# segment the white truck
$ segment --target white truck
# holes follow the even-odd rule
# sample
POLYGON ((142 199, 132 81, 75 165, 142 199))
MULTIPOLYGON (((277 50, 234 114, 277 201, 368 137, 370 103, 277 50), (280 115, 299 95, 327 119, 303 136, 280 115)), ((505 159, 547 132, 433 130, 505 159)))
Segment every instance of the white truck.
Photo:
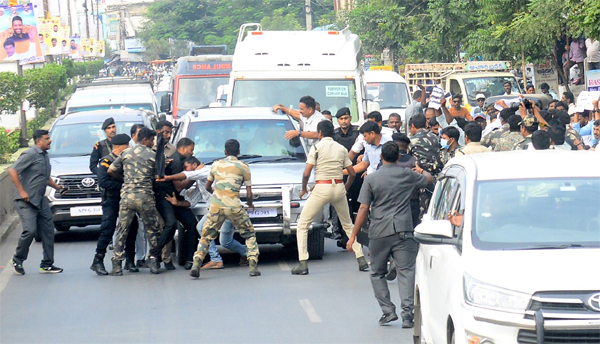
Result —
POLYGON ((384 121, 388 119, 390 114, 395 113, 399 114, 404 122, 405 117, 404 115, 406 107, 411 104, 411 96, 409 92, 406 80, 396 72, 383 70, 371 70, 365 72, 365 78, 367 90, 367 98, 378 103, 380 108, 380 112, 384 121))
POLYGON ((481 93, 488 97, 502 95, 506 92, 504 91, 503 84, 508 81, 512 84, 511 94, 519 94, 523 93, 515 77, 510 71, 510 63, 506 61, 471 61, 464 63, 433 63, 407 64, 405 67, 405 77, 410 87, 414 89, 417 84, 423 84, 429 94, 434 85, 441 85, 445 90, 454 94, 462 94, 464 98, 464 105, 470 112, 473 107, 477 106, 476 99, 477 94, 481 93))
POLYGON ((334 116, 341 107, 347 107, 351 110, 353 124, 361 124, 369 110, 378 108, 376 102, 371 102, 368 110, 364 79, 361 45, 358 35, 351 33, 347 28, 340 31, 262 31, 260 24, 245 24, 241 26, 234 54, 230 83, 231 90, 227 100, 227 106, 272 106, 276 104, 282 104, 287 107, 298 108, 299 99, 303 96, 310 95, 319 103, 321 110, 329 110, 334 116))

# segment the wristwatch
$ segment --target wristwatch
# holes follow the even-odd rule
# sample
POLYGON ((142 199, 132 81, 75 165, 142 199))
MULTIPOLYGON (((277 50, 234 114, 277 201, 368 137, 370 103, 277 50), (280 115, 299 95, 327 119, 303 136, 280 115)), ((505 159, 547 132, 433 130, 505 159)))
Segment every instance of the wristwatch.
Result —
POLYGON ((303 137, 301 136, 302 132, 302 129, 300 128, 296 131, 298 131, 298 137, 303 137))

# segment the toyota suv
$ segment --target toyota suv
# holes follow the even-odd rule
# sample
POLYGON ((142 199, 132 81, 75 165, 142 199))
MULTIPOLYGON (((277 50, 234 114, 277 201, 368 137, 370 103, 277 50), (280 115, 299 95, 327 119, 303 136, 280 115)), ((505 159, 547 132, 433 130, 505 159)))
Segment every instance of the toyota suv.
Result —
MULTIPOLYGON (((296 229, 299 216, 306 201, 300 198, 302 176, 305 166, 307 152, 305 143, 300 139, 284 140, 286 131, 295 129, 294 123, 288 116, 273 113, 270 108, 222 107, 224 108, 205 108, 190 111, 178 120, 174 142, 186 136, 195 142, 194 155, 205 164, 210 164, 214 161, 223 158, 224 144, 229 139, 237 139, 240 143, 240 159, 249 165, 252 177, 252 188, 255 210, 247 209, 255 229, 258 244, 282 244, 287 247, 296 247, 296 229)), ((309 229, 308 249, 311 259, 321 259, 324 251, 324 230, 326 226, 321 213, 309 229)), ((192 210, 199 218, 207 213, 207 203, 200 203, 192 210)), ((240 193, 241 201, 245 202, 246 190, 242 188, 240 193)), ((310 179, 310 184, 314 184, 314 176, 310 179)))
POLYGON ((117 133, 130 133, 130 128, 137 123, 141 123, 151 128, 155 128, 157 121, 156 115, 148 111, 128 109, 118 109, 116 110, 100 110, 62 115, 53 124, 50 130, 50 135, 52 142, 51 148, 48 152, 52 169, 51 177, 59 184, 63 185, 69 189, 62 194, 49 187, 46 191, 46 195, 50 202, 55 228, 59 231, 66 231, 72 226, 83 226, 100 224, 102 215, 101 202, 101 195, 96 176, 90 172, 89 167, 90 156, 94 145, 97 141, 105 139, 105 134, 101 127, 106 118, 113 117, 117 128, 117 133))
POLYGON ((598 265, 600 261, 600 159, 596 152, 549 151, 518 151, 470 155, 451 159, 438 178, 429 209, 422 222, 416 229, 415 238, 421 243, 416 264, 415 316, 415 342, 438 343, 600 343, 600 275, 598 265))

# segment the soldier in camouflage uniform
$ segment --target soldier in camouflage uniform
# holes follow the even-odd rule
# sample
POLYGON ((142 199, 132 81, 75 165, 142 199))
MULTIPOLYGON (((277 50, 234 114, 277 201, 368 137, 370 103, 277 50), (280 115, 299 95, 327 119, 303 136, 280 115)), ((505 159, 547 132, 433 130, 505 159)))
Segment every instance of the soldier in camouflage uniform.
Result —
POLYGON ((508 120, 509 127, 509 131, 504 133, 501 137, 497 139, 493 149, 494 152, 505 151, 511 151, 517 142, 522 141, 523 137, 520 131, 520 123, 522 119, 519 115, 511 115, 508 120))
POLYGON ((457 151, 460 147, 458 143, 460 137, 460 133, 456 127, 452 126, 449 126, 442 129, 442 135, 440 155, 440 161, 444 166, 450 159, 454 157, 457 151))
MULTIPOLYGON (((417 160, 419 167, 425 170, 435 177, 442 170, 443 165, 440 159, 440 145, 438 137, 434 134, 426 129, 427 120, 424 115, 416 115, 410 118, 408 126, 411 134, 410 139, 411 141, 409 153, 417 160)), ((428 184, 426 188, 419 190, 420 217, 426 212, 433 190, 433 184, 428 184)))
POLYGON ((527 114, 522 120, 521 123, 521 132, 523 139, 518 142, 514 145, 513 150, 528 150, 531 143, 531 137, 534 132, 538 130, 538 122, 536 118, 532 115, 527 114))
POLYGON ((253 197, 251 189, 251 174, 248 165, 236 159, 240 150, 238 140, 230 139, 225 144, 225 152, 226 158, 214 162, 207 180, 206 187, 207 191, 213 193, 209 205, 209 212, 203 228, 198 248, 194 255, 194 260, 190 275, 195 278, 199 277, 202 262, 207 253, 210 242, 218 237, 221 226, 226 219, 230 220, 239 233, 246 240, 247 253, 250 269, 249 273, 250 277, 262 275, 257 268, 259 252, 253 225, 250 220, 247 212, 240 203, 239 192, 242 184, 245 184, 247 193, 247 203, 249 207, 253 207, 253 197))
POLYGON ((493 150, 497 143, 499 138, 510 131, 510 127, 507 119, 515 113, 510 108, 506 108, 501 111, 498 119, 502 125, 500 128, 495 129, 483 137, 480 144, 493 150))
MULTIPOLYGON (((139 132, 137 145, 122 152, 110 166, 108 172, 112 177, 118 178, 122 172, 124 182, 121 193, 121 200, 119 206, 119 220, 112 261, 111 275, 118 276, 123 275, 121 265, 124 258, 123 249, 130 225, 136 212, 142 219, 151 251, 157 244, 157 236, 159 232, 159 218, 153 190, 153 182, 156 176, 156 154, 151 148, 154 143, 155 132, 149 128, 142 128, 139 132)), ((149 266, 151 273, 158 274, 159 270, 158 259, 153 256, 149 256, 149 266)))

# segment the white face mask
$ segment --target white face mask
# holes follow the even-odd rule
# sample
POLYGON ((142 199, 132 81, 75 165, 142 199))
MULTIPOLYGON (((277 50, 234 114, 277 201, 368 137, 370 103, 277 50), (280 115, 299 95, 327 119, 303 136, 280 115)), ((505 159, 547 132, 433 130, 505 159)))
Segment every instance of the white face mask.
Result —
POLYGON ((440 141, 440 144, 442 149, 446 149, 449 148, 449 144, 448 140, 442 138, 440 141))

